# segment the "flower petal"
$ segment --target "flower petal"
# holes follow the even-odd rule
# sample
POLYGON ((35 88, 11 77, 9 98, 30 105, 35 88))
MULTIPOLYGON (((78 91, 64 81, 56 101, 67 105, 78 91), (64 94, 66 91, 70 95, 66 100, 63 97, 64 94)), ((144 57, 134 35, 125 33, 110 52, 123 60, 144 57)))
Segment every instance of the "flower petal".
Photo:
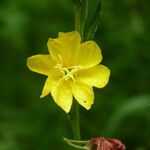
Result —
POLYGON ((106 66, 102 65, 97 65, 97 66, 87 69, 78 71, 76 75, 76 79, 81 81, 85 83, 86 84, 91 85, 89 86, 94 86, 99 88, 103 88, 108 82, 109 81, 110 71, 106 66))
POLYGON ((48 95, 51 91, 51 79, 52 78, 48 77, 44 85, 44 87, 42 91, 42 93, 40 97, 41 98, 42 98, 48 95))
POLYGON ((77 81, 75 81, 73 86, 72 87, 73 94, 75 98, 78 102, 78 103, 84 107, 88 110, 90 109, 92 104, 93 104, 94 99, 94 95, 92 87, 88 86, 87 85, 77 81))
POLYGON ((38 54, 40 55, 35 55, 28 58, 27 61, 27 65, 28 67, 31 71, 39 73, 44 75, 48 75, 51 69, 54 65, 55 64, 53 60, 51 59, 50 55, 46 55, 40 54, 42 55, 38 54))
POLYGON ((72 58, 73 58, 75 54, 79 47, 80 41, 81 41, 80 34, 78 32, 75 31, 66 33, 61 32, 58 34, 58 38, 54 39, 50 38, 47 43, 49 51, 51 55, 56 61, 57 63, 61 64, 65 67, 71 66, 73 62, 72 58))
POLYGON ((51 89, 51 93, 54 100, 57 104, 59 106, 67 113, 70 111, 72 104, 72 100, 73 98, 72 93, 70 89, 71 87, 70 83, 65 80, 62 80, 58 81, 56 85, 51 89))
POLYGON ((57 69, 53 69, 53 71, 52 69, 44 85, 44 87, 42 91, 42 93, 40 97, 41 98, 45 97, 46 96, 50 93, 52 88, 54 87, 52 86, 55 86, 58 81, 63 77, 63 73, 61 72, 57 69))
POLYGON ((101 51, 98 45, 93 41, 87 41, 83 43, 80 46, 80 48, 76 57, 76 62, 75 64, 83 66, 85 68, 89 68, 95 66, 101 62, 102 60, 102 56, 101 51))

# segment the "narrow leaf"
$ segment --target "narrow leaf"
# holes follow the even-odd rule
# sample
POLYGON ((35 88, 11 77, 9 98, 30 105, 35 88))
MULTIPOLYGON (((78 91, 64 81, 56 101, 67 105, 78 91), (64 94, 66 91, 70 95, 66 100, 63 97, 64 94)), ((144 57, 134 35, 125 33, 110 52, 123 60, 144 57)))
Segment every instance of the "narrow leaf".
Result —
POLYGON ((95 33, 97 30, 100 20, 101 12, 102 4, 101 0, 99 0, 97 6, 97 8, 93 17, 87 28, 86 32, 85 33, 85 41, 89 40, 93 38, 95 33))

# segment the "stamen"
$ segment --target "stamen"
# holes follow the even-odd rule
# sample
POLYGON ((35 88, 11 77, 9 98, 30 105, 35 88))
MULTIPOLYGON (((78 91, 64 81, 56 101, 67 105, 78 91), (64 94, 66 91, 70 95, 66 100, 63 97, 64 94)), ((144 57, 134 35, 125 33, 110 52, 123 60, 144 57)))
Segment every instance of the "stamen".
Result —
MULTIPOLYGON (((60 69, 58 70, 63 73, 63 79, 68 80, 69 79, 73 79, 71 80, 75 81, 74 73, 80 69, 82 67, 80 66, 75 66, 67 67, 63 67, 63 65, 59 64, 58 63, 55 67, 56 69, 60 69)), ((61 59, 61 56, 60 57, 61 59)))

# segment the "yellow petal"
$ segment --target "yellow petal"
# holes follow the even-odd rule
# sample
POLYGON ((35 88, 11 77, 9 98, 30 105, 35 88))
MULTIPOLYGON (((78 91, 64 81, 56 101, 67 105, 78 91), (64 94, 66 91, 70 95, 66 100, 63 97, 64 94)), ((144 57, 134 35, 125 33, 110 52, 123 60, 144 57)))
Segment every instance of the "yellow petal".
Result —
POLYGON ((67 113, 70 111, 72 103, 73 95, 72 97, 71 87, 69 82, 65 80, 62 80, 58 81, 58 83, 51 89, 51 93, 54 100, 57 105, 59 106, 67 113))
POLYGON ((65 67, 71 66, 73 62, 73 60, 72 60, 75 54, 79 47, 80 41, 81 40, 80 35, 78 32, 74 31, 72 32, 65 33, 61 32, 59 33, 58 38, 54 39, 50 38, 47 43, 48 47, 50 53, 53 58, 54 59, 55 59, 57 63, 61 64, 65 67))
POLYGON ((108 68, 103 65, 97 65, 97 66, 87 69, 78 71, 76 75, 76 79, 81 81, 88 85, 93 86, 100 88, 104 87, 108 82, 109 81, 110 71, 108 68))
POLYGON ((41 98, 42 98, 48 95, 51 91, 51 77, 48 77, 44 85, 44 87, 42 91, 42 93, 40 97, 41 98))
POLYGON ((54 61, 51 59, 50 55, 44 55, 40 54, 42 55, 36 55, 32 56, 27 59, 27 65, 28 67, 31 71, 39 73, 44 75, 48 75, 51 69, 54 65, 54 61))
POLYGON ((80 48, 76 57, 76 64, 79 65, 83 66, 85 68, 89 68, 95 66, 101 62, 102 60, 101 50, 100 49, 98 45, 93 41, 87 41, 83 43, 80 46, 80 48))
POLYGON ((52 88, 54 87, 52 86, 55 86, 58 81, 63 77, 63 73, 61 72, 57 69, 52 69, 54 70, 50 70, 52 71, 50 72, 48 77, 44 85, 44 87, 42 91, 42 93, 40 97, 41 98, 45 97, 46 96, 50 93, 52 88))
POLYGON ((90 109, 92 104, 93 104, 94 99, 94 95, 92 87, 88 86, 87 85, 77 81, 75 81, 73 86, 72 87, 73 94, 75 98, 78 102, 78 103, 84 107, 88 110, 90 109))

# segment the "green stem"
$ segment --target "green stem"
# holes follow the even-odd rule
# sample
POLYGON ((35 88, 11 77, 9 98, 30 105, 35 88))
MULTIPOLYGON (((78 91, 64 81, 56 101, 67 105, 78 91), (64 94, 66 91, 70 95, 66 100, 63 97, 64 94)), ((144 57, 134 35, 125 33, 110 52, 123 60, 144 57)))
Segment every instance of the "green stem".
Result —
POLYGON ((81 22, 81 6, 79 5, 77 6, 75 6, 75 30, 79 32, 81 35, 82 38, 83 36, 83 26, 81 22))
MULTIPOLYGON (((80 132, 80 126, 79 111, 79 105, 76 100, 74 100, 72 108, 70 113, 69 114, 69 119, 72 127, 73 135, 74 139, 76 140, 80 140, 81 139, 80 132)), ((81 2, 79 2, 79 3, 75 5, 75 30, 79 32, 81 36, 82 39, 83 37, 83 30, 84 24, 82 20, 82 9, 81 2)))
POLYGON ((84 28, 87 17, 87 10, 88 0, 73 0, 77 2, 73 3, 75 4, 75 30, 79 32, 81 36, 82 42, 83 40, 84 28))
MULTIPOLYGON (((83 30, 85 22, 86 14, 86 9, 84 9, 84 5, 86 4, 86 0, 84 0, 84 3, 80 0, 81 1, 73 0, 75 5, 75 30, 79 32, 81 36, 81 40, 83 40, 83 30)), ((73 102, 73 104, 72 108, 68 116, 69 118, 70 123, 72 128, 74 140, 79 140, 81 139, 80 132, 80 126, 79 111, 79 105, 75 99, 73 102)), ((82 148, 79 146, 77 147, 75 148, 82 148)), ((75 145, 72 143, 71 143, 71 144, 75 145)))
POLYGON ((90 140, 83 141, 79 140, 75 140, 69 139, 64 137, 64 139, 63 137, 64 141, 68 141, 68 142, 72 143, 85 144, 90 142, 90 140))
POLYGON ((65 140, 68 144, 69 145, 73 147, 79 149, 88 150, 90 149, 86 146, 83 146, 77 145, 71 142, 67 139, 64 139, 64 142, 65 140))
POLYGON ((79 112, 79 105, 76 100, 74 100, 72 108, 69 114, 69 120, 72 128, 73 134, 73 138, 76 140, 80 140, 81 139, 80 134, 80 127, 79 112))

